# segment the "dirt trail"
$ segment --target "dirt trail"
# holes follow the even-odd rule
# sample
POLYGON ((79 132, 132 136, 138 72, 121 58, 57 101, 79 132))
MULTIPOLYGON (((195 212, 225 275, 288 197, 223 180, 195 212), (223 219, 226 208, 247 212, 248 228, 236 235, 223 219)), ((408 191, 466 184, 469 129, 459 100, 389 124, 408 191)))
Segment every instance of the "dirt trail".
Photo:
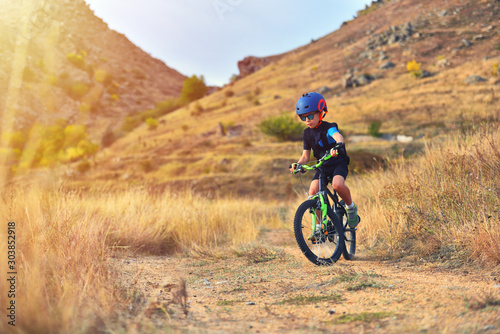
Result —
POLYGON ((112 261, 122 285, 126 286, 130 297, 130 314, 128 322, 139 331, 157 332, 222 333, 324 333, 336 332, 373 333, 500 333, 500 285, 498 270, 478 272, 470 269, 444 270, 437 265, 418 261, 382 261, 363 252, 353 261, 341 260, 331 267, 318 267, 308 262, 297 248, 289 231, 275 230, 266 232, 257 245, 244 249, 221 249, 185 257, 130 257, 116 257, 112 261))

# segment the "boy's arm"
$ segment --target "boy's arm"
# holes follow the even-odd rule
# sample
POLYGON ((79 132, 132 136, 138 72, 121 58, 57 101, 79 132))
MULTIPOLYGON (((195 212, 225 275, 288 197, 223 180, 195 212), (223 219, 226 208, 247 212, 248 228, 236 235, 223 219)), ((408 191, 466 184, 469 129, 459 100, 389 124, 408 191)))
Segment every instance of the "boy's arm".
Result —
POLYGON ((304 150, 302 155, 297 162, 299 164, 304 164, 310 161, 310 155, 311 151, 309 150, 304 150))
POLYGON ((344 143, 344 139, 342 135, 341 136, 340 132, 336 132, 332 134, 333 139, 337 142, 335 143, 344 143))
POLYGON ((292 163, 291 165, 290 172, 292 172, 295 170, 296 166, 296 164, 306 164, 310 159, 310 155, 311 151, 309 150, 303 150, 303 154, 302 155, 297 162, 298 163, 292 163))
MULTIPOLYGON (((336 132, 332 134, 332 136, 336 142, 337 144, 342 143, 344 143, 344 139, 340 132, 336 132)), ((339 153, 336 149, 332 149, 330 153, 333 157, 336 157, 339 153)))

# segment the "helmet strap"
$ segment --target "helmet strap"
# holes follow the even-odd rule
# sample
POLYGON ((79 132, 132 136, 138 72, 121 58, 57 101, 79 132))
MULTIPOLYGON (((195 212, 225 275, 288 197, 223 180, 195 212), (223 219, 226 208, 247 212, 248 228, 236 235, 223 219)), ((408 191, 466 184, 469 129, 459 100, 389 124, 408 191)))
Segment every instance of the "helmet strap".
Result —
POLYGON ((320 113, 320 117, 318 125, 314 128, 318 128, 322 122, 323 118, 325 117, 328 111, 321 111, 320 113))

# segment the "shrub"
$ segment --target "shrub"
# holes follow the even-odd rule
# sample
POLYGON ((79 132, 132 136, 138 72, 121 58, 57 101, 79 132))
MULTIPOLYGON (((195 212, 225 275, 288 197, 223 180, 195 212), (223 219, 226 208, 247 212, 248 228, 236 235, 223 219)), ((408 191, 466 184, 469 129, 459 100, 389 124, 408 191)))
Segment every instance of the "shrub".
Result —
POLYGON ((83 140, 82 140, 78 143, 77 147, 82 157, 87 157, 91 156, 97 152, 99 148, 99 145, 93 143, 85 139, 83 140))
POLYGON ((102 69, 97 69, 94 74, 94 77, 97 82, 105 84, 110 84, 112 81, 112 76, 106 71, 102 69))
POLYGON ((126 132, 129 132, 136 128, 136 127, 142 123, 141 119, 137 117, 131 116, 127 116, 124 121, 123 125, 122 126, 122 130, 126 132))
POLYGON ((149 160, 145 160, 140 162, 140 166, 142 170, 143 171, 147 173, 153 171, 154 169, 154 167, 151 161, 149 160))
POLYGON ((374 137, 380 137, 381 135, 380 130, 382 123, 381 121, 377 120, 372 122, 371 123, 368 130, 369 134, 374 137))
POLYGON ((420 78, 422 76, 421 63, 419 63, 414 60, 413 60, 407 63, 407 70, 410 74, 416 78, 420 78))
POLYGON ((84 51, 80 51, 78 54, 74 53, 70 53, 66 55, 67 59, 74 65, 79 68, 84 69, 85 67, 85 60, 86 52, 84 51))
POLYGON ((294 117, 290 115, 285 112, 278 116, 272 116, 265 119, 261 122, 258 126, 261 132, 265 134, 276 138, 280 141, 298 140, 302 138, 304 127, 302 123, 296 121, 294 117))
POLYGON ((234 96, 234 91, 229 89, 230 90, 226 90, 225 92, 225 96, 227 97, 230 97, 234 96))
POLYGON ((189 78, 185 78, 181 94, 181 98, 183 101, 190 102, 194 101, 204 96, 208 92, 208 88, 205 84, 203 75, 198 78, 195 74, 189 78))
POLYGON ((149 130, 155 130, 158 126, 159 123, 157 119, 153 118, 149 117, 151 118, 147 118, 146 121, 145 121, 148 126, 149 130))
POLYGON ((4 146, 9 147, 13 149, 17 149, 22 150, 24 147, 27 139, 26 138, 25 134, 21 131, 16 131, 18 132, 6 132, 2 133, 1 137, 1 141, 4 146))
POLYGON ((91 163, 87 160, 82 160, 76 167, 77 171, 83 174, 84 173, 91 169, 91 163))
POLYGON ((498 76, 498 73, 499 65, 500 64, 496 63, 494 64, 493 65, 493 73, 492 71, 493 76, 498 76))
POLYGON ((65 145, 66 147, 77 146, 79 142, 86 139, 87 137, 87 129, 85 125, 72 124, 64 128, 65 145))
POLYGON ((166 114, 181 107, 182 103, 180 99, 178 98, 171 98, 164 101, 158 102, 156 105, 157 112, 157 116, 161 116, 166 114))

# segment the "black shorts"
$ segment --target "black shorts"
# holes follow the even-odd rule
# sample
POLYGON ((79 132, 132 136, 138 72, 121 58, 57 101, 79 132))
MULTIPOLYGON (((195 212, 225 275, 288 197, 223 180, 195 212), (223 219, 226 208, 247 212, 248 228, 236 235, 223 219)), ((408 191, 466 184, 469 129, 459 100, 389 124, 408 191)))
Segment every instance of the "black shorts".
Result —
MULTIPOLYGON (((326 166, 325 169, 325 174, 328 182, 332 181, 334 176, 339 175, 343 176, 344 179, 346 179, 348 174, 348 165, 344 163, 336 163, 338 164, 334 164, 331 166, 326 166)), ((316 174, 314 175, 313 180, 319 179, 319 171, 316 171, 316 174)))

